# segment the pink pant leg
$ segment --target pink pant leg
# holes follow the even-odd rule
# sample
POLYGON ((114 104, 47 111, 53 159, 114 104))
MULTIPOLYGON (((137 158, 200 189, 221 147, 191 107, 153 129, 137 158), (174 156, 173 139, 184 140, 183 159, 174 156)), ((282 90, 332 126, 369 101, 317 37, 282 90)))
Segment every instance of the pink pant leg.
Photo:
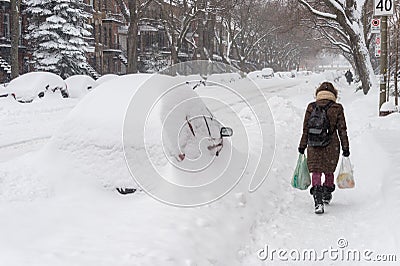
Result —
POLYGON ((334 174, 332 173, 325 173, 325 180, 324 185, 328 187, 333 187, 334 185, 334 174))
POLYGON ((315 186, 321 186, 321 179, 322 173, 317 172, 313 172, 312 175, 312 184, 313 188, 315 186))

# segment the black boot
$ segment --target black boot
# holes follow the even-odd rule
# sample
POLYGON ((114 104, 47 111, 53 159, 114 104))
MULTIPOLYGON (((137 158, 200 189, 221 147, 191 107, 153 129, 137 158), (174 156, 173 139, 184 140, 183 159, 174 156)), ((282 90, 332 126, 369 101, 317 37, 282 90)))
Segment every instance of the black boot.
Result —
POLYGON ((335 185, 332 186, 334 187, 330 187, 323 185, 323 203, 325 204, 329 204, 332 198, 332 193, 335 189, 335 185))
POLYGON ((322 186, 315 186, 310 189, 310 192, 313 196, 315 204, 315 212, 316 214, 320 214, 324 213, 323 193, 324 190, 322 186))

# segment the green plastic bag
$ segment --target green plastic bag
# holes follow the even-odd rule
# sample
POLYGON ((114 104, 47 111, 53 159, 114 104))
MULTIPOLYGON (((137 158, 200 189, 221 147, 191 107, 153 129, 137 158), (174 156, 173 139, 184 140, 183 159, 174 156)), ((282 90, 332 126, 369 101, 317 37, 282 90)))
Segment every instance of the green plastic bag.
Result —
POLYGON ((311 182, 310 174, 308 169, 306 156, 303 154, 299 154, 296 167, 292 178, 291 185, 295 188, 302 190, 305 190, 310 186, 311 182))

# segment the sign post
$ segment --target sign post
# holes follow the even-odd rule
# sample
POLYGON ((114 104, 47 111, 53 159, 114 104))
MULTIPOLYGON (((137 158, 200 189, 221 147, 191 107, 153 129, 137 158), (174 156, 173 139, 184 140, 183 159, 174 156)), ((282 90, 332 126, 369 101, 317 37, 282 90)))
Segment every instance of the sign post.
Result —
POLYGON ((393 15, 394 11, 394 0, 374 0, 374 15, 381 17, 380 23, 381 29, 381 37, 379 41, 381 46, 380 53, 380 87, 379 108, 379 115, 384 115, 380 111, 380 109, 384 102, 386 102, 386 89, 387 75, 388 63, 387 31, 387 16, 393 15))
POLYGON ((381 38, 380 34, 376 36, 375 39, 375 55, 376 57, 380 57, 381 53, 381 38))

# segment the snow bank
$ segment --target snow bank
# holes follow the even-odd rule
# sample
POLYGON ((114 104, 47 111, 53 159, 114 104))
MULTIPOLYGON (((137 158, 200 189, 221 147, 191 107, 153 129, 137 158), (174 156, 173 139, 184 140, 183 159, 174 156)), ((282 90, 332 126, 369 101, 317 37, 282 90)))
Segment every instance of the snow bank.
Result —
MULTIPOLYGON (((208 265, 211 261, 215 264, 238 265, 249 247, 243 246, 243 239, 247 237, 255 216, 269 199, 264 192, 252 194, 247 192, 250 176, 246 173, 242 182, 223 198, 212 205, 192 209, 176 208, 162 204, 141 193, 135 194, 129 197, 123 197, 115 192, 115 186, 130 186, 134 185, 125 163, 122 142, 122 131, 125 113, 132 96, 138 93, 137 88, 151 76, 138 74, 121 77, 115 80, 105 83, 82 99, 44 149, 39 153, 14 162, 14 168, 10 169, 8 176, 0 176, 1 189, 7 189, 12 183, 13 171, 23 165, 22 160, 29 162, 30 167, 24 168, 32 175, 23 175, 35 179, 25 180, 19 177, 16 181, 16 186, 26 183, 26 190, 19 190, 28 196, 30 191, 35 191, 28 200, 42 199, 31 204, 25 213, 25 219, 18 219, 18 234, 2 233, 3 240, 12 239, 21 244, 17 247, 0 244, 0 250, 10 251, 0 257, 0 262, 18 262, 15 264, 26 264, 28 257, 31 265, 68 265, 73 261, 79 263, 86 261, 105 266, 110 262, 119 265, 131 265, 133 260, 136 264, 149 265, 208 265), (34 238, 37 242, 34 246, 20 246, 24 243, 30 243, 34 238), (69 246, 78 253, 67 251, 69 246), (28 219, 32 226, 24 226, 28 219), (110 236, 105 242, 104 235, 110 236), (109 193, 104 187, 114 191, 109 193), (128 245, 121 245, 122 241, 128 245)), ((234 182, 233 177, 239 176, 246 161, 237 150, 232 155, 224 150, 217 159, 223 163, 214 163, 206 176, 197 175, 195 181, 200 182, 215 177, 217 170, 226 172, 222 181, 234 182), (224 167, 227 162, 232 166, 227 171, 224 167)), ((186 113, 192 115, 203 114, 206 110, 204 105, 200 102, 197 110, 185 107, 179 117, 172 116, 170 121, 185 120, 186 113)), ((155 116, 167 113, 177 100, 172 97, 164 100, 155 116)), ((208 134, 204 124, 193 121, 196 132, 203 134, 208 134)), ((182 181, 183 177, 178 170, 170 167, 166 169, 177 180, 182 181)), ((178 78, 187 89, 184 96, 189 97, 197 95, 185 83, 183 78, 178 78)), ((153 90, 146 90, 146 95, 158 95, 158 86, 150 86, 153 90)), ((246 112, 246 118, 250 124, 256 123, 253 116, 246 112)), ((145 157, 138 157, 136 161, 139 166, 143 164, 145 157)), ((137 114, 139 118, 144 117, 143 109, 139 106, 132 104, 142 111, 137 114)), ((150 118, 151 122, 148 129, 160 124, 150 118)), ((7 220, 1 219, 2 228, 7 228, 7 220)), ((133 127, 130 133, 138 133, 142 130, 133 127)), ((149 133, 148 145, 154 144, 149 133)), ((16 198, 21 196, 15 193, 16 198)))
POLYGON ((74 169, 90 179, 94 178, 100 180, 101 185, 107 188, 113 189, 118 186, 131 186, 133 181, 126 166, 124 159, 122 140, 122 132, 125 114, 131 98, 139 86, 151 76, 143 73, 142 74, 126 75, 100 85, 86 97, 73 109, 51 141, 48 146, 42 153, 47 154, 52 158, 56 156, 66 156, 64 160, 69 161, 65 165, 59 166, 66 169, 74 169))
POLYGON ((226 84, 233 83, 238 81, 242 79, 241 75, 238 73, 226 73, 222 74, 214 74, 207 78, 209 79, 206 80, 211 81, 226 84))
POLYGON ((396 112, 397 110, 397 108, 394 102, 394 98, 392 101, 390 101, 383 103, 380 109, 380 111, 385 112, 396 112))
POLYGON ((36 100, 29 104, 20 104, 11 97, 4 98, 0 98, 0 178, 0 202, 19 201, 29 201, 53 195, 53 186, 50 177, 54 176, 53 172, 50 176, 45 170, 50 165, 55 165, 56 163, 52 158, 45 160, 41 160, 37 155, 37 150, 41 149, 49 140, 55 131, 62 125, 63 121, 72 108, 76 105, 77 101, 73 99, 64 99, 59 96, 55 97, 47 97, 52 95, 46 97, 36 100))

